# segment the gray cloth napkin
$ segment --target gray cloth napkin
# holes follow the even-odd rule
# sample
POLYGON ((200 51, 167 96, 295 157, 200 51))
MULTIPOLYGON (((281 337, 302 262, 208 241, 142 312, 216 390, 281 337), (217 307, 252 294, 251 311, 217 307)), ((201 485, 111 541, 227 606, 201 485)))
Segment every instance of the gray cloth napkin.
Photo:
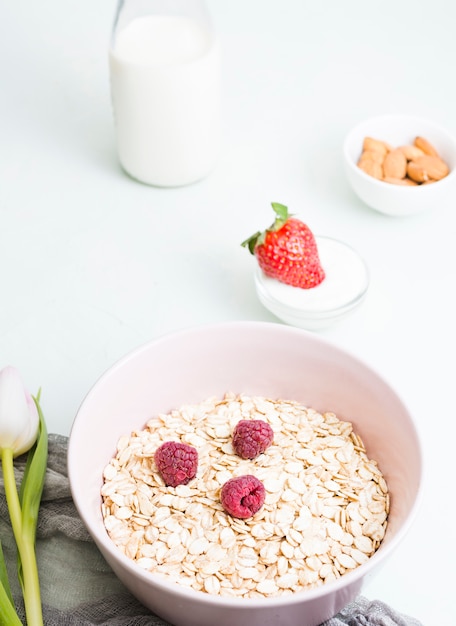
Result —
MULTIPOLYGON (((68 439, 64 436, 50 434, 49 439, 49 459, 37 530, 37 555, 42 595, 44 619, 46 626, 172 626, 167 622, 151 613, 130 594, 109 567, 94 544, 78 515, 72 500, 67 475, 67 449, 68 439)), ((371 601, 361 596, 345 608, 335 617, 325 622, 323 626, 423 626, 418 620, 398 613, 380 601, 371 601)), ((15 572, 16 550, 10 526, 3 486, 3 477, 0 486, 0 535, 8 567, 10 582, 20 616, 25 624, 25 617, 20 589, 15 572)), ((18 480, 22 475, 25 458, 15 460, 18 480)))

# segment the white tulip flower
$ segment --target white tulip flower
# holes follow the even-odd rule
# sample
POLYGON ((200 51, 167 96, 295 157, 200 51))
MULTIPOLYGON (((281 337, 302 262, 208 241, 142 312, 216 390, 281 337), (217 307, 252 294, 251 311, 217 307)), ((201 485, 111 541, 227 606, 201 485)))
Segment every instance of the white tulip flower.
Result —
POLYGON ((12 450, 14 458, 29 450, 37 440, 39 425, 39 416, 36 405, 32 397, 25 388, 18 370, 10 365, 0 371, 0 451, 8 448, 12 450))
MULTIPOLYGON (((3 478, 4 491, 12 529, 17 548, 17 569, 25 607, 27 626, 43 626, 42 604, 35 547, 36 530, 40 503, 46 474, 48 449, 47 431, 45 422, 39 402, 40 392, 35 399, 25 388, 18 370, 10 365, 0 370, 0 465, 3 478), (28 452, 26 466, 18 487, 14 470, 14 458, 28 452)), ((23 626, 15 607, 9 584, 6 562, 0 543, 0 624, 11 626, 23 626)))

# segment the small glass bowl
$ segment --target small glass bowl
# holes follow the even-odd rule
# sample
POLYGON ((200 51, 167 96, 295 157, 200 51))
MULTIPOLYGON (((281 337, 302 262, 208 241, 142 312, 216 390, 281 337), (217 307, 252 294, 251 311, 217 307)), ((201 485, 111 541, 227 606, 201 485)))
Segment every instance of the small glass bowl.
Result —
POLYGON ((326 275, 324 280, 316 287, 305 289, 291 286, 266 276, 258 265, 255 274, 255 285, 259 299, 266 308, 284 322, 290 325, 310 330, 319 330, 339 322, 360 305, 365 298, 369 285, 369 270, 363 258, 349 245, 330 237, 316 237, 320 260, 326 275))

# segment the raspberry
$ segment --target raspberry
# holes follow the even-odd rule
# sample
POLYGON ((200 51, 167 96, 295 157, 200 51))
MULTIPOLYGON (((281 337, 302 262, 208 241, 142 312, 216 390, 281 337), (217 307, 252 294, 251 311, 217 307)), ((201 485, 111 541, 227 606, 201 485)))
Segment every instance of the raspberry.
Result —
POLYGON ((265 499, 265 488, 263 484, 259 479, 252 475, 245 475, 228 480, 221 488, 221 502, 224 509, 227 513, 234 517, 244 519, 251 517, 262 507, 265 499))
POLYGON ((242 459, 254 459, 266 450, 271 444, 273 440, 273 430, 269 424, 262 420, 241 420, 236 425, 233 432, 232 444, 235 451, 242 459))
POLYGON ((157 468, 166 485, 175 487, 181 484, 186 484, 196 475, 198 464, 198 451, 193 447, 184 443, 172 441, 164 442, 156 451, 154 458, 157 468))

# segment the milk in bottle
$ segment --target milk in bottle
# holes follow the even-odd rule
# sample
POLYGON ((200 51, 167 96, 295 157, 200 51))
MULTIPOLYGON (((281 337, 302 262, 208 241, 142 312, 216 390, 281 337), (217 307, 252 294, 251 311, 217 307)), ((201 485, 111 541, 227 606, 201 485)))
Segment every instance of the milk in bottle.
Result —
MULTIPOLYGON (((134 178, 147 184, 159 186, 177 186, 189 184, 206 176, 213 168, 218 154, 220 135, 220 68, 219 47, 209 23, 190 15, 158 13, 136 14, 131 20, 117 19, 110 54, 111 90, 119 160, 125 171, 134 178)), ((164 5, 173 5, 169 0, 164 5)), ((187 0, 187 7, 193 4, 187 0)))

